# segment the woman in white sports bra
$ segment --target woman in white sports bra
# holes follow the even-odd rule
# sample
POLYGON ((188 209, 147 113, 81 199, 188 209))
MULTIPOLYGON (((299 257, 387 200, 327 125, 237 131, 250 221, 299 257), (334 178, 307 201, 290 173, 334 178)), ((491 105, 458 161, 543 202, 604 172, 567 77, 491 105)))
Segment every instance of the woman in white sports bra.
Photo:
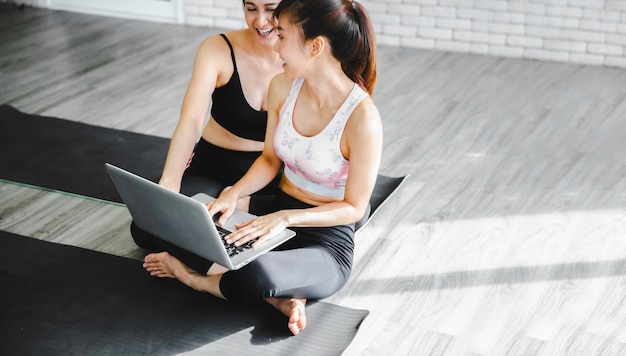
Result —
POLYGON ((275 48, 283 62, 284 73, 278 75, 271 81, 268 97, 268 126, 263 152, 240 181, 221 193, 218 199, 207 206, 211 215, 221 213, 218 223, 223 224, 236 207, 240 197, 245 197, 264 187, 284 167, 279 193, 270 204, 263 206, 250 206, 250 211, 260 217, 238 227, 227 239, 236 246, 256 239, 255 245, 263 243, 267 236, 288 227, 297 232, 297 236, 235 272, 213 263, 206 276, 198 274, 167 253, 147 255, 144 266, 152 275, 175 278, 196 290, 208 292, 218 297, 244 303, 270 303, 287 316, 289 329, 296 334, 306 326, 305 304, 307 300, 325 298, 338 291, 347 282, 352 267, 355 223, 364 215, 375 183, 382 153, 382 121, 371 96, 376 80, 376 58, 373 28, 365 9, 360 3, 349 0, 282 0, 275 12, 279 39, 275 48))

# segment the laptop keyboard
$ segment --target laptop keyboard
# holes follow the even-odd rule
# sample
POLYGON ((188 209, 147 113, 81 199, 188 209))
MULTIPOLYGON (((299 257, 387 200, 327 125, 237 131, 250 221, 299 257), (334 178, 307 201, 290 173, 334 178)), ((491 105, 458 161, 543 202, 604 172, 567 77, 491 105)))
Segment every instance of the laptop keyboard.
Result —
POLYGON ((222 239, 223 244, 227 252, 230 257, 234 256, 251 247, 255 240, 251 240, 239 246, 236 246, 232 244, 227 243, 225 237, 226 236, 231 233, 231 232, 217 225, 215 225, 219 234, 222 239))

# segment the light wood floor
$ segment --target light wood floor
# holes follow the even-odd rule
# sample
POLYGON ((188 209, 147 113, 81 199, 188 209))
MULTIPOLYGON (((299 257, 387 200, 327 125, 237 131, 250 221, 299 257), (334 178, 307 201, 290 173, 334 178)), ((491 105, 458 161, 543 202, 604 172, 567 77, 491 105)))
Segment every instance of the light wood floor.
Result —
MULTIPOLYGON (((382 173, 393 176, 410 174, 410 180, 357 237, 356 266, 347 287, 326 301, 371 311, 346 355, 624 355, 626 351, 626 70, 392 48, 379 47, 379 83, 374 97, 384 118, 385 138, 382 173)), ((202 38, 219 30, 99 17, 40 9, 10 10, 0 4, 0 102, 12 104, 23 111, 166 137, 174 128, 196 49, 202 38)), ((131 243, 127 227, 130 220, 124 206, 4 182, 0 184, 0 229, 139 259, 143 254, 131 243)))

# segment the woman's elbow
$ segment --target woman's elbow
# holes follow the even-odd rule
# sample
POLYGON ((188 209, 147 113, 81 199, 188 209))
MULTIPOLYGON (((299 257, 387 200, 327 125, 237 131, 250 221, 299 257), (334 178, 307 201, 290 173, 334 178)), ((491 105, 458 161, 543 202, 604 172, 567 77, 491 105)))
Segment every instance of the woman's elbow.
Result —
POLYGON ((365 215, 365 214, 369 214, 369 203, 365 203, 367 204, 352 205, 352 211, 350 215, 350 223, 355 223, 361 220, 365 215))

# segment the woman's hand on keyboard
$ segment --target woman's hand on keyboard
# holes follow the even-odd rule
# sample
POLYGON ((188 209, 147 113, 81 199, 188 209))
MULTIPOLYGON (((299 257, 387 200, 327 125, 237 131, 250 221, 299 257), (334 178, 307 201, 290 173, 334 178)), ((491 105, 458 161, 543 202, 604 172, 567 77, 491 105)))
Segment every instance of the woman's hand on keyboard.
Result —
POLYGON ((236 208, 238 199, 239 198, 236 192, 231 189, 233 187, 226 187, 220 194, 218 198, 212 202, 208 203, 207 206, 210 215, 214 216, 215 214, 222 213, 217 222, 218 225, 223 226, 232 214, 236 208))
POLYGON ((234 243, 236 247, 252 240, 256 240, 252 246, 253 248, 260 244, 266 240, 277 235, 288 227, 287 211, 279 211, 266 215, 260 216, 248 222, 236 225, 237 230, 228 236, 226 241, 229 243, 234 243))

